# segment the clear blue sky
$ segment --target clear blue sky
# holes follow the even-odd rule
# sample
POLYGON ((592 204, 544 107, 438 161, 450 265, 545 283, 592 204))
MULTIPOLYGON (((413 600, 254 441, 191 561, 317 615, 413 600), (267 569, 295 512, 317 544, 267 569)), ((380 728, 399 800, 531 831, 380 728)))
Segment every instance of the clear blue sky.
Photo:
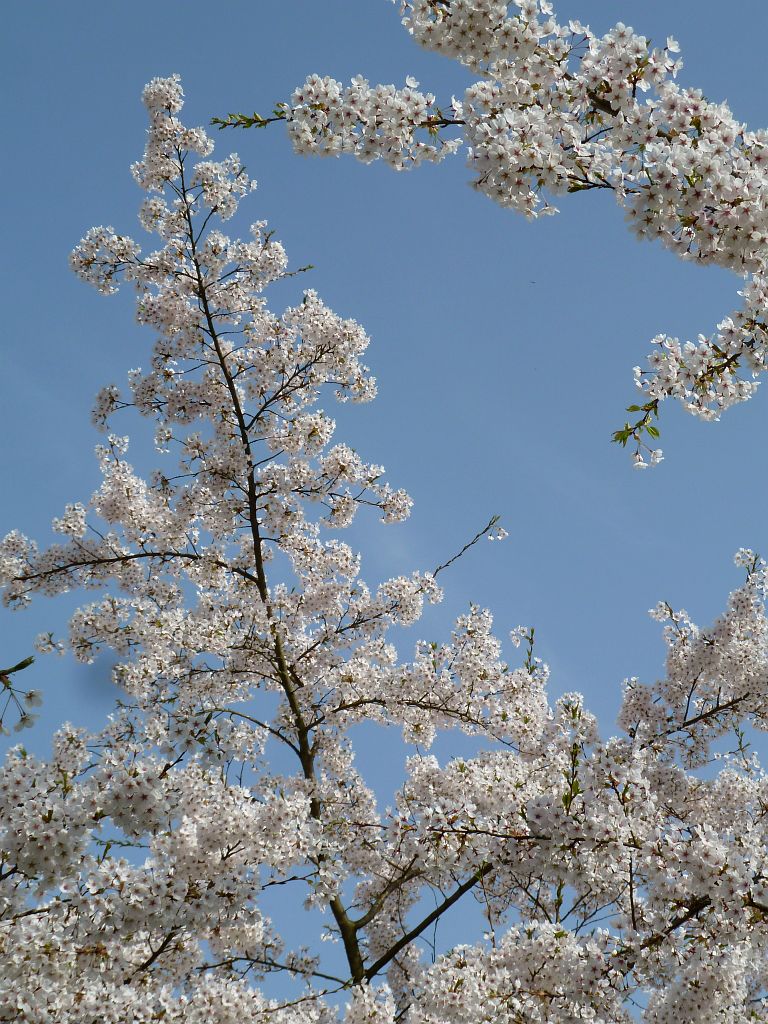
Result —
MULTIPOLYGON (((670 405, 661 423, 666 462, 641 474, 608 439, 634 396, 631 367, 644 359, 649 339, 659 331, 695 338, 737 305, 738 280, 724 271, 687 266, 656 246, 635 242, 610 198, 589 194, 563 198, 561 215, 530 224, 469 190, 463 157, 399 176, 382 166, 296 158, 279 126, 266 132, 216 135, 218 154, 237 149, 260 184, 237 224, 267 217, 296 266, 311 262, 317 269, 273 300, 279 309, 310 285, 338 312, 358 319, 374 338, 368 360, 380 382, 380 398, 370 406, 344 408, 337 436, 386 466, 393 485, 406 487, 416 504, 407 525, 380 527, 372 521, 355 533, 369 580, 437 565, 497 512, 511 534, 505 544, 480 545, 445 577, 446 599, 413 634, 439 640, 470 600, 492 608, 502 637, 519 622, 537 627, 538 652, 552 667, 552 693, 580 688, 610 733, 624 676, 656 677, 663 669, 661 632, 645 613, 659 598, 687 608, 702 625, 714 618, 741 577, 730 561, 739 545, 768 553, 766 451, 767 394, 728 412, 721 424, 701 424, 670 405)), ((89 411, 97 387, 146 362, 151 335, 133 325, 132 296, 104 299, 76 280, 67 269, 68 252, 90 225, 104 223, 134 233, 140 195, 127 170, 143 149, 142 85, 152 76, 180 72, 187 96, 186 122, 203 123, 230 110, 266 110, 312 72, 398 83, 409 73, 446 100, 470 80, 456 64, 416 49, 387 0, 283 0, 109 4, 88 0, 72 4, 38 0, 5 7, 2 63, 5 140, 2 270, 4 307, 0 378, 2 409, 0 535, 15 527, 46 542, 51 518, 98 484, 89 411)), ((732 18, 713 0, 561 0, 556 11, 604 31, 620 18, 655 40, 677 36, 686 62, 681 81, 724 100, 754 128, 768 125, 763 77, 768 10, 763 0, 742 0, 732 18)), ((42 657, 23 680, 46 691, 44 727, 31 746, 45 749, 46 730, 64 718, 92 726, 102 721, 114 698, 106 660, 88 668, 42 657)), ((0 665, 29 655, 33 636, 42 630, 62 630, 71 601, 39 602, 27 613, 0 612, 0 665)), ((135 424, 129 415, 114 428, 131 434, 135 424)))

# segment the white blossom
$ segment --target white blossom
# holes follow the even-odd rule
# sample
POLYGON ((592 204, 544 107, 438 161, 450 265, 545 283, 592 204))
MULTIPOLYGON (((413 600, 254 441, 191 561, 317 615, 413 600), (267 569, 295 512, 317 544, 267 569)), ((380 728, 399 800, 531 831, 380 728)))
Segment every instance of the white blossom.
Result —
POLYGON ((402 90, 390 85, 372 85, 360 75, 348 85, 313 73, 278 110, 297 153, 337 156, 348 152, 367 163, 380 158, 400 171, 465 150, 473 187, 501 205, 533 218, 556 213, 562 195, 591 190, 612 192, 637 238, 659 240, 683 259, 726 267, 746 280, 741 305, 718 323, 714 331, 684 345, 662 333, 655 337, 646 368, 636 368, 635 380, 644 404, 628 408, 637 415, 613 436, 624 446, 631 440, 637 469, 662 461, 653 443, 660 401, 676 397, 690 414, 716 420, 727 407, 753 397, 768 363, 768 130, 752 131, 736 119, 726 103, 709 101, 700 90, 680 87, 675 80, 682 65, 677 42, 669 36, 664 47, 654 47, 647 38, 621 22, 601 37, 576 20, 561 25, 547 0, 401 0, 402 25, 422 47, 454 59, 478 77, 458 101, 454 96, 443 108, 410 77, 402 90))

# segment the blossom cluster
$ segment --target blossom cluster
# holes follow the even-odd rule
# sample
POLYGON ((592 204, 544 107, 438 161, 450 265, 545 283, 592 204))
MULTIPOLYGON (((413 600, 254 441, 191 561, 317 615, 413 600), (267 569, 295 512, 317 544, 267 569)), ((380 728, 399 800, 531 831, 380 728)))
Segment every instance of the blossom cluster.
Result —
POLYGON ((8 606, 83 587, 96 597, 73 613, 65 642, 42 636, 39 651, 64 648, 84 662, 108 648, 124 698, 108 725, 92 734, 65 724, 46 762, 13 747, 0 778, 0 1019, 79 1024, 86 1020, 301 1024, 551 1024, 581 1020, 629 1022, 638 1003, 652 1023, 765 1020, 768 979, 768 780, 747 748, 746 729, 765 729, 768 689, 767 568, 751 551, 737 553, 748 578, 711 629, 699 630, 684 612, 659 605, 669 651, 666 678, 653 684, 627 681, 618 736, 605 740, 578 693, 547 700, 548 669, 534 655, 534 630, 513 630, 512 643, 529 645, 522 666, 507 663, 490 613, 472 604, 444 642, 418 642, 412 660, 403 660, 391 630, 418 622, 425 602, 441 599, 437 568, 366 585, 358 556, 336 536, 363 506, 374 506, 387 523, 407 516, 410 500, 344 442, 333 443, 334 422, 319 406, 322 394, 361 401, 374 397, 374 384, 361 359, 369 340, 359 325, 330 311, 312 290, 279 316, 269 310, 262 292, 288 273, 286 254, 261 223, 243 242, 219 231, 252 186, 235 156, 214 165, 205 132, 181 124, 181 83, 158 78, 144 90, 151 130, 134 178, 147 193, 140 218, 161 240, 150 253, 109 227, 92 230, 72 254, 75 272, 105 293, 128 281, 136 288, 138 315, 156 338, 148 370, 132 370, 126 394, 111 384, 98 398, 94 419, 102 428, 127 405, 154 421, 162 466, 147 481, 128 463, 128 438, 110 432, 97 450, 103 481, 88 502, 70 504, 53 525, 61 540, 43 549, 16 531, 0 541, 0 584, 8 606), (390 807, 381 807, 355 756, 360 724, 398 730, 410 751, 390 807), (424 952, 432 927, 459 902, 474 899, 486 921, 485 934, 447 951, 424 952), (470 736, 476 753, 444 761, 430 751, 438 732, 452 727, 470 736), (308 948, 294 940, 300 907, 308 909, 302 940, 319 924, 308 948))
POLYGON ((715 419, 727 406, 751 397, 768 362, 765 291, 768 262, 768 131, 749 131, 724 104, 707 100, 700 90, 680 87, 675 80, 682 65, 674 38, 659 48, 621 22, 601 37, 576 20, 558 23, 550 0, 402 0, 401 11, 405 28, 421 46, 454 59, 481 77, 443 110, 414 87, 372 86, 359 77, 346 90, 335 80, 313 74, 279 110, 297 152, 329 155, 350 152, 366 162, 380 158, 401 170, 417 165, 423 158, 438 159, 465 148, 473 186, 496 202, 531 218, 558 212, 552 200, 564 194, 596 189, 610 192, 624 209, 629 227, 640 238, 657 239, 681 257, 724 267, 749 278, 742 307, 719 323, 712 335, 682 345, 663 334, 656 338, 648 369, 636 369, 636 382, 650 400, 644 415, 614 435, 624 445, 633 441, 636 464, 641 469, 658 431, 653 424, 661 399, 677 397, 690 413, 715 419), (415 140, 427 133, 429 146, 415 140))
POLYGON ((298 153, 337 156, 343 153, 351 153, 365 164, 381 158, 396 170, 416 166, 424 161, 437 162, 458 150, 461 140, 443 140, 438 137, 438 129, 444 122, 443 114, 435 106, 435 95, 420 93, 416 79, 408 77, 402 90, 390 85, 371 86, 362 76, 355 77, 347 88, 331 78, 312 75, 292 95, 290 104, 281 109, 294 148, 298 153))

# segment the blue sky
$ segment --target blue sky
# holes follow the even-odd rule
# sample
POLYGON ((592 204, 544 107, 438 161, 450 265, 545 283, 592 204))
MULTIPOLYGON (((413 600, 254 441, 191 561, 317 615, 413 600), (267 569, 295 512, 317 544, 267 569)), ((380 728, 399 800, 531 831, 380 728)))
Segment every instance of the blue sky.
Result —
MULTIPOLYGON (((656 677, 664 668, 660 629, 645 613, 659 598, 684 607, 703 625, 716 616, 741 578, 730 559, 740 545, 768 553, 765 394, 728 412, 720 424, 703 424, 669 406, 661 423, 665 463, 641 474, 608 439, 633 399, 632 367, 644 359, 649 339, 660 332, 696 338, 737 305, 738 278, 721 270, 685 265, 659 247, 634 241, 610 198, 589 194, 563 198, 560 216, 529 223, 470 190, 462 156, 400 176, 382 166, 295 158, 279 125, 266 132, 216 134, 218 155, 236 148, 259 183, 237 226, 266 217, 296 266, 314 263, 312 274, 281 287, 272 302, 277 310, 313 286, 337 312, 361 321, 373 338, 368 360, 381 385, 375 404, 338 410, 338 437, 387 467, 389 480, 411 492, 416 509, 406 525, 383 527, 370 520, 353 533, 369 580, 436 566, 496 513, 511 534, 504 544, 480 544, 444 577, 446 601, 428 614, 411 638, 441 639, 470 601, 492 608, 501 636, 519 623, 536 626, 538 652, 552 667, 551 692, 581 689, 610 734, 624 676, 656 677)), ((106 300, 79 283, 67 268, 68 252, 89 227, 102 222, 133 233, 140 196, 127 168, 141 154, 146 120, 138 96, 149 77, 179 72, 187 95, 185 121, 197 124, 232 110, 267 110, 312 72, 401 83, 408 73, 446 100, 471 81, 461 67, 416 48, 400 25, 396 7, 384 0, 283 0, 109 4, 88 0, 68 5, 41 0, 6 8, 2 64, 5 134, 2 271, 4 324, 0 364, 2 408, 0 535, 16 527, 45 543, 51 520, 67 502, 86 498, 98 482, 89 413, 97 387, 146 362, 152 335, 134 325, 130 293, 106 300)), ((556 11, 604 31, 620 19, 656 40, 677 36, 686 65, 680 80, 731 106, 753 129, 768 124, 762 80, 768 12, 763 0, 740 0, 737 17, 727 17, 715 1, 561 0, 556 11)), ((65 718, 87 726, 101 723, 114 699, 106 661, 89 667, 42 657, 23 680, 46 691, 42 729, 27 744, 44 751, 51 727, 65 718)), ((72 602, 64 598, 16 615, 0 610, 0 665, 24 658, 40 630, 62 631, 72 602)), ((136 426, 129 415, 114 428, 130 435, 136 426)))

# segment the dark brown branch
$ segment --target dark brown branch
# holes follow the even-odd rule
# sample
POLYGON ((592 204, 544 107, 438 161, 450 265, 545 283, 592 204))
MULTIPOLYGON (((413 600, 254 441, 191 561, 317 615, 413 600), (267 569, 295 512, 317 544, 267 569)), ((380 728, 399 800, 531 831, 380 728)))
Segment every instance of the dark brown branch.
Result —
POLYGON ((156 962, 178 935, 178 930, 172 930, 164 939, 158 948, 152 952, 150 956, 128 976, 124 979, 123 984, 130 984, 133 979, 138 975, 151 967, 156 962))
MULTIPOLYGON (((252 537, 252 548, 256 571, 256 586, 270 622, 278 673, 295 725, 299 750, 298 754, 305 780, 313 784, 316 780, 313 751, 309 739, 310 728, 305 721, 295 691, 303 685, 295 671, 288 665, 278 624, 273 618, 263 559, 254 468, 247 423, 234 380, 219 339, 207 295, 205 282, 197 256, 195 235, 185 182, 182 155, 178 152, 180 179, 192 259, 196 273, 199 302, 231 401, 247 466, 247 492, 249 523, 252 537)), ((339 930, 347 957, 353 981, 358 983, 364 979, 364 966, 356 931, 339 896, 334 896, 328 903, 339 930)), ((310 801, 310 814, 317 821, 321 821, 321 805, 314 795, 310 801)))
POLYGON ((385 967, 408 945, 441 916, 463 896, 496 868, 494 864, 485 864, 480 868, 465 882, 460 886, 417 925, 405 934, 382 956, 364 972, 364 977, 368 982, 385 967))
POLYGON ((497 524, 500 517, 496 515, 492 517, 486 525, 467 543, 463 547, 460 551, 447 561, 438 566, 432 573, 432 577, 436 577, 439 573, 453 564, 468 550, 473 546, 497 524))
POLYGON ((355 929, 359 931, 368 925, 378 914, 389 896, 408 882, 419 877, 420 871, 409 870, 416 859, 414 856, 409 866, 402 874, 390 881, 378 895, 367 912, 353 922, 355 929))

